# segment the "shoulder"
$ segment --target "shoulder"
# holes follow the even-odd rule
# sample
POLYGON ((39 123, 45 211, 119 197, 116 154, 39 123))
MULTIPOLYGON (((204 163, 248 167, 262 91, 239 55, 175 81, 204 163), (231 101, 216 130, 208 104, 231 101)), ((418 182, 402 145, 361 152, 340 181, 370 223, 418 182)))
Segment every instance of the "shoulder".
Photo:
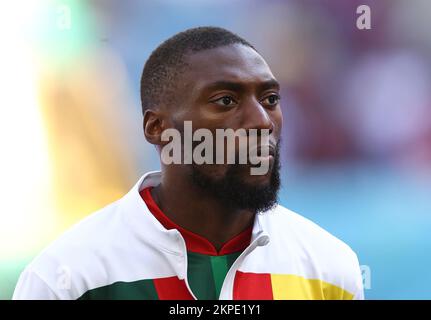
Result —
POLYGON ((79 258, 83 258, 82 254, 96 254, 115 240, 118 233, 122 233, 126 225, 118 206, 117 201, 91 214, 74 225, 48 246, 29 266, 35 267, 46 258, 51 257, 56 257, 64 261, 72 261, 75 253, 79 253, 79 258))
POLYGON ((345 243, 309 219, 278 204, 273 210, 263 213, 259 218, 263 228, 268 234, 270 238, 265 260, 272 262, 273 266, 271 272, 282 274, 297 274, 309 279, 318 279, 346 289, 353 294, 355 298, 362 298, 362 278, 358 259, 356 253, 345 243))
POLYGON ((345 243, 312 221, 299 214, 280 205, 279 205, 271 211, 262 214, 260 219, 271 237, 278 241, 293 243, 309 249, 318 251, 323 255, 330 253, 336 253, 339 257, 356 260, 356 255, 352 249, 345 243))
POLYGON ((95 212, 72 227, 46 248, 28 265, 21 276, 24 284, 32 286, 36 283, 39 288, 45 286, 47 291, 51 292, 60 299, 76 299, 90 287, 106 282, 107 266, 111 265, 111 260, 121 259, 121 243, 127 243, 131 233, 127 231, 127 224, 118 207, 119 203, 115 202, 95 212))

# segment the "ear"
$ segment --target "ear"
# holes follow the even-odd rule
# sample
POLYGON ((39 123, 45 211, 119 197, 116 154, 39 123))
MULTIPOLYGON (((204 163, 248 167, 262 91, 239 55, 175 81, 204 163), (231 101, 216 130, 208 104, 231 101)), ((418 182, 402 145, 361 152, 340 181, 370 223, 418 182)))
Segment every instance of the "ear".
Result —
POLYGON ((149 109, 145 111, 143 119, 143 128, 145 137, 148 142, 154 145, 161 145, 166 142, 161 141, 161 137, 162 133, 165 129, 166 122, 161 111, 157 110, 151 110, 149 109))

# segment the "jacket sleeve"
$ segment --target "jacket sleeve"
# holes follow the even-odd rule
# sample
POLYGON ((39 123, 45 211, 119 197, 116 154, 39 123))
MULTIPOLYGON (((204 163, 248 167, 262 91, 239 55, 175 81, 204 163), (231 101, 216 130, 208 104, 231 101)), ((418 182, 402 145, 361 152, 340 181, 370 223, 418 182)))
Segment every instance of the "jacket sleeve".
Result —
POLYGON ((25 270, 20 276, 17 284, 15 288, 12 300, 57 300, 59 299, 55 293, 42 278, 37 275, 34 271, 29 270, 25 270))

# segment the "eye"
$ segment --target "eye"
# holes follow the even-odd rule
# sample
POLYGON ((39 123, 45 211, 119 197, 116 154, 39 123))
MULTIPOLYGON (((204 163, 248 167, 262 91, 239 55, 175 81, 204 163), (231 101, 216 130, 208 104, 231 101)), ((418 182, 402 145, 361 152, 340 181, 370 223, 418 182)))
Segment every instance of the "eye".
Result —
POLYGON ((232 97, 228 96, 224 96, 220 98, 212 101, 212 102, 217 104, 221 106, 230 107, 235 105, 236 103, 236 102, 232 97))
POLYGON ((279 103, 280 99, 280 96, 276 94, 271 94, 261 101, 262 104, 264 105, 271 106, 275 106, 279 103))

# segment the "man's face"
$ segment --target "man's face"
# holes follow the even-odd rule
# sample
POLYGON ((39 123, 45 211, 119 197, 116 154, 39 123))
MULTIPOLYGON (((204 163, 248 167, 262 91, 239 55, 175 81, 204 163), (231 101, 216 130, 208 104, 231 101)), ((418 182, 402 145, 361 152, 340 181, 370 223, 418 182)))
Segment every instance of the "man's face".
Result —
MULTIPOLYGON (((260 211, 267 209, 275 204, 278 189, 280 184, 279 173, 279 143, 282 124, 282 114, 279 102, 279 85, 265 61, 256 51, 246 46, 237 44, 198 52, 187 56, 186 61, 189 66, 180 79, 181 80, 178 105, 173 107, 172 120, 176 128, 181 131, 184 121, 192 121, 193 131, 200 128, 209 129, 215 138, 216 129, 245 129, 247 133, 251 129, 265 129, 269 131, 270 156, 265 158, 270 167, 265 175, 251 175, 250 170, 252 164, 226 164, 193 164, 188 166, 194 182, 199 185, 208 192, 215 193, 225 201, 227 205, 243 209, 247 208, 260 211)), ((228 149, 225 143, 225 155, 232 153, 239 154, 240 139, 248 139, 246 135, 237 138, 237 143, 233 149, 228 149)))

